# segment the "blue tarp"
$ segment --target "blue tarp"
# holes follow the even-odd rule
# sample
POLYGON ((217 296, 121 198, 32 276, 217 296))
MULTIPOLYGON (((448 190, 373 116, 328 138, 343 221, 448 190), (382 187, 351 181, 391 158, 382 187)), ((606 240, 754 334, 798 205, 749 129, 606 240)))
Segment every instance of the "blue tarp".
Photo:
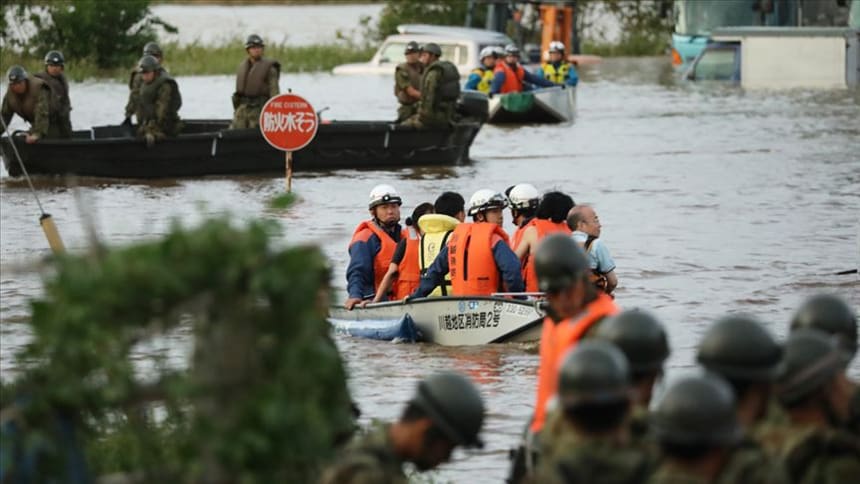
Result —
POLYGON ((351 336, 377 340, 414 343, 421 340, 421 335, 409 314, 405 314, 401 318, 395 319, 380 319, 356 321, 350 320, 329 319, 335 329, 336 333, 351 336))

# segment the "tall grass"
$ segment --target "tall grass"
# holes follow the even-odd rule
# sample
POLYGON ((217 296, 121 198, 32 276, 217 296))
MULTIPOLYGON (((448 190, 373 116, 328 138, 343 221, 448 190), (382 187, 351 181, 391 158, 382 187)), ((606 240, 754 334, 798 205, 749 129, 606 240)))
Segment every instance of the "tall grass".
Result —
MULTIPOLYGON (((237 40, 221 46, 205 46, 197 43, 180 46, 174 43, 163 44, 162 48, 165 54, 164 62, 172 76, 234 74, 239 63, 246 57, 243 40, 237 40)), ((373 46, 358 46, 343 42, 303 46, 271 45, 266 47, 265 56, 280 61, 282 72, 309 72, 328 71, 338 64, 367 61, 371 58, 375 50, 373 46)), ((134 63, 128 66, 108 69, 98 68, 92 60, 66 58, 66 74, 70 79, 79 80, 95 78, 127 80, 134 63)), ((0 65, 4 70, 15 64, 22 65, 31 73, 43 70, 42 59, 23 55, 8 49, 0 49, 0 65)))

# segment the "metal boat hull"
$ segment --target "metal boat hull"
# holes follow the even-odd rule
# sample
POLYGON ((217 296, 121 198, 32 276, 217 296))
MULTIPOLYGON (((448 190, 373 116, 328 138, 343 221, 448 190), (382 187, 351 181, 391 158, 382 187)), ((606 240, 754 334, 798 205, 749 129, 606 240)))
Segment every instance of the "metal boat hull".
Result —
POLYGON ((339 307, 331 307, 329 318, 336 327, 339 323, 354 321, 400 321, 404 315, 409 315, 420 333, 420 340, 447 346, 464 346, 496 343, 537 341, 540 337, 543 315, 537 310, 535 303, 496 297, 433 297, 416 299, 408 302, 390 302, 373 304, 349 311, 339 307))

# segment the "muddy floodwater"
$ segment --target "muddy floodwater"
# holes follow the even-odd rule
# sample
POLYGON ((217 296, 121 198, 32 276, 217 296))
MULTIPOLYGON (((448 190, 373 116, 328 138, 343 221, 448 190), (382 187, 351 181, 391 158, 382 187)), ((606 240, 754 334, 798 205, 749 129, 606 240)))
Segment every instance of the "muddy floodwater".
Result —
MULTIPOLYGON (((432 200, 444 190, 457 190, 466 197, 479 188, 502 190, 516 182, 530 182, 542 190, 559 189, 570 193, 578 203, 593 203, 603 224, 603 238, 615 257, 620 284, 617 295, 620 306, 650 308, 669 326, 673 352, 669 364, 673 374, 693 366, 695 345, 710 322, 729 311, 745 311, 760 317, 780 338, 785 335, 790 314, 803 298, 820 290, 839 293, 860 309, 860 284, 856 275, 835 276, 831 273, 856 268, 860 259, 860 95, 845 91, 746 92, 731 87, 675 84, 666 59, 646 59, 611 59, 584 73, 578 93, 578 117, 573 125, 503 128, 486 125, 472 147, 472 164, 447 168, 405 167, 396 171, 346 170, 297 174, 293 186, 302 200, 286 212, 268 210, 267 202, 284 189, 281 178, 247 177, 138 181, 43 178, 34 180, 43 205, 53 214, 69 250, 82 251, 88 246, 82 220, 92 218, 103 241, 115 246, 160 236, 175 218, 192 225, 203 217, 230 211, 237 219, 274 218, 283 223, 285 243, 319 243, 331 259, 340 299, 344 294, 347 247, 354 226, 366 216, 367 193, 377 183, 390 183, 404 195, 403 218, 419 203, 432 200)), ((485 449, 471 454, 460 453, 439 472, 439 481, 500 482, 507 470, 507 449, 513 445, 533 407, 537 359, 534 348, 504 345, 473 348, 448 348, 338 339, 350 373, 350 386, 366 420, 396 418, 418 379, 435 370, 454 368, 470 374, 478 383, 489 404, 485 449)), ((4 172, 0 181, 0 325, 2 378, 14 376, 13 354, 28 340, 28 299, 41 295, 41 281, 30 264, 49 253, 38 224, 36 206, 23 181, 10 179, 4 172)), ((391 119, 396 109, 388 77, 340 77, 318 74, 282 76, 281 85, 307 97, 329 119, 391 119)), ((73 122, 76 128, 121 122, 126 93, 123 83, 72 84, 73 122)), ((180 77, 184 118, 229 117, 232 79, 225 77, 180 77)), ((171 343, 179 360, 184 357, 186 342, 179 336, 171 343)), ((856 359, 851 374, 860 375, 856 359)))

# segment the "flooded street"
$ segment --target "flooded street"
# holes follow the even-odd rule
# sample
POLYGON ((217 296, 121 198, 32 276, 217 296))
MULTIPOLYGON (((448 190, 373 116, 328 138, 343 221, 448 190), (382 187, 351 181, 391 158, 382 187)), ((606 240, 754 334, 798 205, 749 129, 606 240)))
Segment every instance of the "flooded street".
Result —
MULTIPOLYGON (((675 85, 667 59, 610 59, 584 74, 578 93, 578 117, 574 125, 509 128, 485 126, 472 147, 473 164, 431 169, 408 167, 394 171, 344 170, 296 174, 293 185, 301 201, 286 212, 267 209, 268 201, 284 189, 281 178, 247 177, 143 181, 76 179, 78 197, 63 178, 36 178, 40 200, 54 217, 69 250, 83 251, 88 245, 82 220, 92 218, 104 243, 116 246, 161 235, 175 218, 192 225, 205 216, 229 212, 239 220, 262 216, 282 221, 285 243, 319 243, 331 259, 339 298, 344 296, 347 248, 354 226, 366 216, 367 193, 377 183, 390 183, 404 195, 403 218, 419 203, 434 200, 443 190, 456 190, 468 198, 477 188, 503 189, 518 182, 530 182, 541 190, 559 189, 571 194, 577 203, 593 203, 603 224, 603 238, 618 263, 620 306, 650 308, 670 327, 673 372, 693 365, 695 344, 709 323, 727 311, 745 311, 761 317, 775 334, 784 337, 791 312, 806 295, 824 290, 839 293, 860 309, 860 284, 857 277, 830 274, 860 266, 860 95, 844 91, 745 92, 728 86, 675 85)), ((443 368, 461 369, 476 380, 489 403, 485 449, 470 456, 460 453, 439 472, 439 481, 499 482, 507 471, 507 456, 531 411, 535 391, 537 358, 533 348, 506 346, 451 348, 338 339, 350 373, 350 386, 366 420, 396 418, 419 377, 443 368)), ((28 299, 40 295, 41 281, 30 265, 49 253, 38 222, 38 210, 23 181, 10 179, 4 170, 0 179, 0 366, 4 380, 13 376, 13 355, 28 340, 28 299)), ((291 88, 320 108, 329 106, 325 119, 393 119, 396 107, 388 77, 337 77, 327 74, 282 75, 281 90, 291 88)), ((128 88, 121 82, 72 84, 73 123, 76 128, 121 123, 128 88)), ((184 118, 229 118, 232 77, 179 77, 184 118)), ((860 377, 860 363, 856 358, 850 372, 860 377)), ((184 339, 174 341, 181 359, 184 339)))

